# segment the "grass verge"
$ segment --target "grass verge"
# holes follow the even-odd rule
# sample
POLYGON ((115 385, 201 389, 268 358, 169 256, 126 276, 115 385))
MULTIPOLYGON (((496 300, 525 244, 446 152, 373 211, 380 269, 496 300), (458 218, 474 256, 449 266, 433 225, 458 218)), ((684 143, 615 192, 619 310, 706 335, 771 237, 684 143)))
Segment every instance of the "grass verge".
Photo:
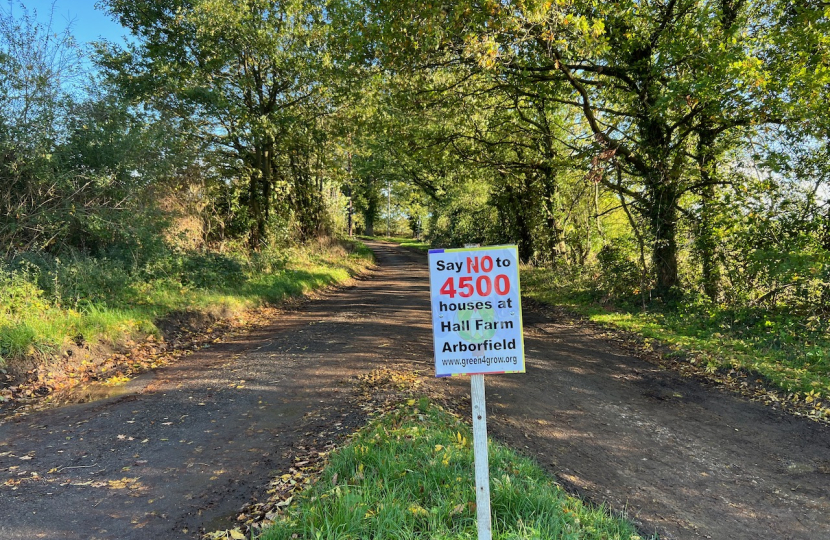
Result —
POLYGON ((111 260, 79 259, 66 263, 55 260, 41 266, 29 265, 29 270, 0 270, 0 365, 40 354, 55 354, 66 342, 119 344, 144 335, 158 335, 157 321, 172 313, 194 311, 226 316, 266 303, 271 303, 318 288, 344 281, 367 266, 373 258, 371 252, 363 244, 326 241, 307 245, 255 254, 244 253, 170 254, 153 260, 141 268, 130 268, 111 260))
POLYGON ((416 239, 403 237, 396 237, 378 236, 370 237, 366 236, 360 238, 396 243, 404 247, 408 247, 418 249, 424 251, 428 251, 431 245, 427 242, 420 241, 416 239))
MULTIPOLYGON (((682 357, 702 373, 713 375, 743 375, 750 382, 759 382, 780 392, 785 400, 808 416, 818 419, 830 420, 830 332, 827 321, 759 308, 738 310, 703 304, 684 304, 673 310, 623 308, 601 305, 586 291, 580 292, 559 284, 560 280, 550 270, 525 266, 522 270, 523 295, 543 303, 564 306, 596 323, 634 333, 644 338, 647 345, 651 339, 673 349, 671 354, 682 357)), ((778 397, 770 395, 771 401, 779 401, 778 397)))
MULTIPOLYGON (((471 432, 466 424, 426 398, 409 400, 356 433, 349 445, 333 453, 316 483, 296 497, 293 503, 258 540, 316 539, 405 539, 456 540, 477 538, 471 432)), ((641 538, 631 523, 612 515, 605 509, 591 506, 567 494, 534 462, 501 445, 490 442, 491 493, 494 539, 570 539, 637 540, 641 538)))

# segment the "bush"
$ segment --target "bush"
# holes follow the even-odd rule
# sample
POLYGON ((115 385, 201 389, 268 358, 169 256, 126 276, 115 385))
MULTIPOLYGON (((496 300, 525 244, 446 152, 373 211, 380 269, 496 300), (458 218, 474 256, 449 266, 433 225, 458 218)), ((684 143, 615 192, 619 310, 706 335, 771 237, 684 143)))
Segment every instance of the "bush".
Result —
POLYGON ((270 245, 260 251, 252 253, 250 261, 251 271, 256 274, 271 274, 284 269, 289 259, 289 250, 276 246, 270 245))
POLYGON ((46 308, 47 304, 43 297, 43 291, 38 288, 31 276, 24 271, 17 271, 0 268, 0 314, 12 319, 24 313, 41 311, 46 308))
POLYGON ((615 298, 622 298, 629 297, 635 294, 640 285, 641 277, 641 272, 635 263, 628 259, 624 251, 620 247, 607 245, 599 251, 597 257, 600 267, 600 277, 602 286, 608 295, 615 298))
POLYGON ((245 279, 245 270, 241 262, 224 254, 212 252, 201 254, 190 254, 181 256, 180 274, 183 283, 202 289, 220 289, 241 286, 245 279))
POLYGON ((68 252, 62 257, 55 256, 42 252, 34 253, 28 252, 19 255, 13 259, 13 266, 24 269, 25 279, 45 298, 54 305, 75 308, 83 307, 89 303, 105 302, 117 295, 128 286, 132 279, 128 265, 122 261, 105 258, 100 259, 89 257, 77 252, 68 252))

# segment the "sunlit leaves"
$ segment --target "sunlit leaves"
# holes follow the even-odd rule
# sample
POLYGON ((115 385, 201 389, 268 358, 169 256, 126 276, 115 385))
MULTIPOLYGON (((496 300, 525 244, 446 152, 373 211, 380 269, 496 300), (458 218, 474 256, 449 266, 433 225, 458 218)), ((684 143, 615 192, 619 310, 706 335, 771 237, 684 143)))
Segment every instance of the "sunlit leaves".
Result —
POLYGON ((216 155, 229 179, 219 187, 241 192, 235 198, 244 208, 237 219, 248 221, 250 246, 258 248, 267 240, 274 218, 285 223, 293 215, 300 223, 301 236, 318 227, 320 218, 312 224, 312 216, 320 216, 320 194, 313 189, 317 184, 309 181, 311 156, 321 136, 315 121, 326 113, 326 81, 331 63, 327 48, 323 6, 303 0, 246 0, 242 2, 227 0, 200 0, 193 2, 110 0, 105 4, 138 39, 124 51, 112 48, 101 50, 101 62, 111 77, 131 99, 177 116, 186 130, 216 155))

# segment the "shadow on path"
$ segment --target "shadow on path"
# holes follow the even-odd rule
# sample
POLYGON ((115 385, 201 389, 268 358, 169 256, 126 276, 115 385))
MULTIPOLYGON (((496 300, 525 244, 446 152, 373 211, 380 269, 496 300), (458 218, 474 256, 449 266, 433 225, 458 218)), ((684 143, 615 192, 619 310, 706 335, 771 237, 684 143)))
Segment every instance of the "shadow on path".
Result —
MULTIPOLYGON (((348 401, 348 378, 382 367, 421 370, 430 388, 459 399, 469 395, 469 378, 434 380, 426 255, 379 243, 371 243, 380 265, 348 287, 284 313, 273 324, 201 351, 157 372, 143 388, 110 400, 46 411, 0 426, 0 537, 8 540, 196 538, 201 527, 225 528, 241 506, 266 485, 271 475, 289 467, 300 443, 349 416, 355 424, 363 418, 348 401)), ((787 415, 671 373, 620 352, 590 331, 525 311, 527 374, 487 377, 490 434, 535 457, 576 492, 636 519, 645 530, 657 530, 662 538, 769 539, 830 539, 830 428, 787 415)))

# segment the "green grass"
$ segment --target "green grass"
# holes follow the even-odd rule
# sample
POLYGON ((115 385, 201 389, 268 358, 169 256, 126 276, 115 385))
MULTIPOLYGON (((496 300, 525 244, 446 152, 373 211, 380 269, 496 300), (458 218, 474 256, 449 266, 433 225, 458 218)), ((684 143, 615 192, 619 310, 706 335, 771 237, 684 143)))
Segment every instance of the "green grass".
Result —
POLYGON ((412 238, 402 237, 394 237, 380 236, 368 237, 368 236, 364 238, 395 243, 396 243, 404 247, 409 247, 418 249, 424 251, 428 251, 430 248, 430 243, 421 241, 412 238))
POLYGON ((347 249, 336 243, 304 246, 250 255, 242 253, 178 254, 156 259, 140 269, 127 269, 117 261, 80 258, 68 263, 54 262, 44 269, 30 265, 23 271, 0 270, 0 365, 39 353, 53 352, 68 341, 116 344, 141 335, 159 334, 154 321, 176 311, 201 311, 223 316, 343 281, 361 270, 372 258, 371 252, 360 243, 347 249))
POLYGON ((703 303, 686 302, 671 310, 652 307, 644 311, 636 306, 613 307, 600 305, 597 295, 587 287, 580 288, 565 284, 549 270, 527 267, 522 270, 523 294, 545 303, 563 305, 595 322, 628 331, 669 346, 706 371, 713 372, 735 369, 760 375, 768 384, 786 393, 793 393, 796 400, 802 399, 820 416, 830 413, 826 407, 830 392, 830 325, 826 318, 804 316, 786 311, 757 308, 737 309, 703 303))
MULTIPOLYGON (((422 397, 384 415, 356 434, 349 445, 334 453, 318 481, 299 496, 278 521, 258 538, 262 540, 317 539, 336 540, 391 539, 457 540, 477 538, 471 432, 466 424, 422 397)), ((629 522, 611 515, 606 509, 594 507, 568 495, 534 462, 501 445, 490 442, 490 462, 493 539, 555 539, 638 540, 640 536, 629 522)))

